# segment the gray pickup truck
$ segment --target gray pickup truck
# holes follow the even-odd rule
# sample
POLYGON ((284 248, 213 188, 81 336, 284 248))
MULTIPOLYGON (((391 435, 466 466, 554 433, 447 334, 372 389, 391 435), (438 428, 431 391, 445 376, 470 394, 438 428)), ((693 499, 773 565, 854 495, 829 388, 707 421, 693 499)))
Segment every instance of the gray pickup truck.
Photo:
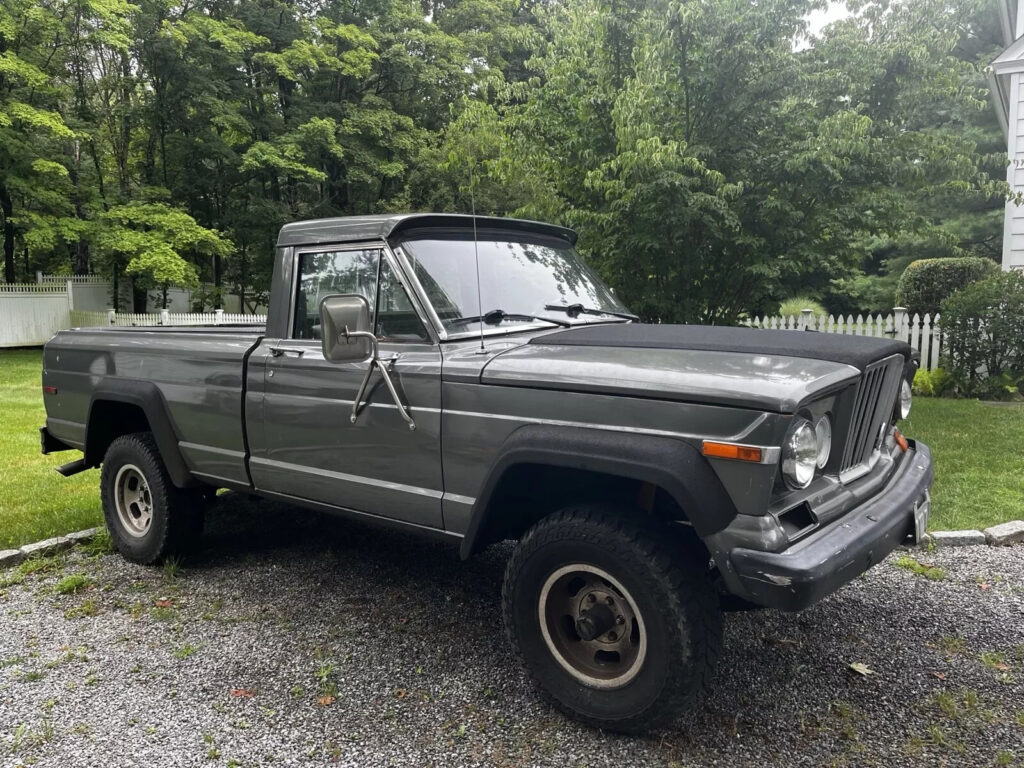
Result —
POLYGON ((722 642, 721 610, 739 607, 806 608, 877 563, 902 542, 919 538, 927 524, 932 465, 928 448, 901 435, 895 422, 908 414, 914 361, 909 345, 890 339, 734 328, 641 324, 575 253, 575 232, 558 226, 512 219, 422 214, 341 218, 288 224, 280 231, 266 328, 78 328, 57 334, 45 347, 42 379, 47 418, 41 433, 43 453, 75 449, 84 456, 58 469, 65 475, 99 466, 104 515, 116 548, 129 560, 151 564, 194 543, 201 533, 204 502, 213 489, 225 488, 438 537, 458 546, 464 559, 497 541, 517 541, 506 568, 501 604, 508 637, 537 685, 565 712, 601 728, 636 733, 667 724, 689 707, 707 684, 722 642))

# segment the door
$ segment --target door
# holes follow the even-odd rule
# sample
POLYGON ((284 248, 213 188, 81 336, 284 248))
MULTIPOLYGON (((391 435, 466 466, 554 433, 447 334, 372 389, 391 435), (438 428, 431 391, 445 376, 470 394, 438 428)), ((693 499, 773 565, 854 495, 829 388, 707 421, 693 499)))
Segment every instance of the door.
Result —
POLYGON ((298 253, 290 338, 265 340, 250 360, 250 367, 263 367, 263 397, 254 415, 258 427, 250 437, 250 469, 256 489, 441 529, 442 480, 440 444, 440 351, 413 307, 384 246, 335 248, 298 253), (381 361, 388 361, 392 381, 414 421, 414 430, 404 421, 378 371, 374 371, 354 423, 351 419, 355 396, 370 363, 330 363, 322 355, 318 312, 320 299, 331 294, 360 294, 368 300, 381 361))

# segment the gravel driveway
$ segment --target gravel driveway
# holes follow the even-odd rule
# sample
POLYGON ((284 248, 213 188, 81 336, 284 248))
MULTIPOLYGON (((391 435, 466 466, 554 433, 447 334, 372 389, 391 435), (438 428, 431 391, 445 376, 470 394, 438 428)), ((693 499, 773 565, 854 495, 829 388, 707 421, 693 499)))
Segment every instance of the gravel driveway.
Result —
MULTIPOLYGON (((1024 765, 1024 548, 970 548, 915 554, 923 564, 943 569, 917 573, 891 559, 825 602, 797 616, 765 611, 727 616, 725 646, 715 690, 698 711, 674 730, 639 740, 601 734, 565 720, 539 699, 505 645, 499 619, 500 578, 509 549, 497 548, 465 564, 449 548, 269 503, 226 497, 217 501, 203 551, 179 570, 132 566, 116 556, 73 551, 0 591, 0 765, 100 766, 255 765, 546 765, 555 766, 722 765, 1024 765), (850 668, 850 663, 866 664, 867 676, 850 668)), ((7 571, 0 580, 17 580, 18 571, 7 571)))

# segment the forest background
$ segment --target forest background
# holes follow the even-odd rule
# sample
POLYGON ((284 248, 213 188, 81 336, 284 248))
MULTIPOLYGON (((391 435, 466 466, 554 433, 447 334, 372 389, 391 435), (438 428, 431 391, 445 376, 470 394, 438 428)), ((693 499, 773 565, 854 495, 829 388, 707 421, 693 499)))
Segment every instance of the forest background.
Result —
POLYGON ((831 312, 889 311, 902 269, 914 259, 945 256, 1000 258, 1006 163, 1005 141, 990 105, 984 68, 1002 49, 997 10, 992 0, 873 0, 846 3, 851 15, 811 35, 806 19, 827 4, 813 0, 70 0, 5 0, 0 6, 0 222, 5 282, 32 281, 35 272, 133 278, 136 308, 148 293, 174 285, 193 289, 197 309, 218 307, 226 293, 240 294, 249 308, 265 303, 277 228, 295 219, 413 210, 470 211, 472 191, 477 213, 534 217, 578 228, 581 250, 636 313, 665 322, 733 322, 747 314, 771 314, 796 294, 820 302, 831 312))

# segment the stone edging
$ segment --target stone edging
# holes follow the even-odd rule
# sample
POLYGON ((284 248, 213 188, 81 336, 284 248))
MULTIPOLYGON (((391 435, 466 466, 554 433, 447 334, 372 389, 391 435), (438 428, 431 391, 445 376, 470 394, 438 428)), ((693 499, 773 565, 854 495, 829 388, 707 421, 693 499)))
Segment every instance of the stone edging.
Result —
POLYGON ((990 527, 984 530, 937 531, 926 534, 921 544, 925 545, 948 546, 964 546, 979 545, 1004 546, 1024 542, 1024 521, 1017 520, 990 527))
POLYGON ((96 527, 25 545, 17 549, 0 550, 0 568, 12 567, 31 557, 49 555, 68 549, 78 544, 86 543, 94 538, 101 532, 102 528, 96 527))
MULTIPOLYGON (((925 534, 921 546, 933 545, 949 547, 979 545, 1004 546, 1024 542, 1024 521, 1016 520, 991 527, 984 530, 937 531, 925 534)), ((96 527, 25 545, 17 549, 0 550, 0 568, 14 567, 30 557, 49 555, 89 541, 101 532, 102 528, 96 527)))

